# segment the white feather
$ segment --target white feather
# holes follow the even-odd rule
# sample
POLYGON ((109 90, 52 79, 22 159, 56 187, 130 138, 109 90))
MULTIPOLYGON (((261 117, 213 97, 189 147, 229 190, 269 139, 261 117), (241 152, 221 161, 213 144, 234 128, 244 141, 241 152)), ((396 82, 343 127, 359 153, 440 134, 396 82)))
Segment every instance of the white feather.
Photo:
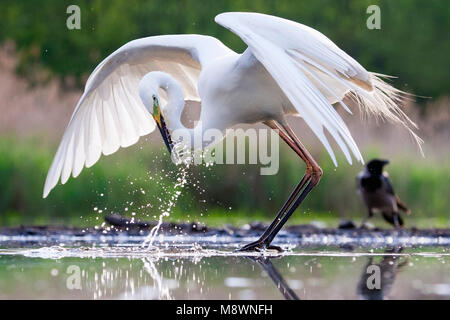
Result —
POLYGON ((326 129, 332 136, 346 156, 347 160, 351 163, 348 150, 352 152, 357 160, 363 162, 361 154, 351 134, 342 119, 331 104, 339 101, 349 113, 349 108, 342 102, 342 98, 349 92, 358 100, 361 109, 405 125, 419 143, 421 141, 408 126, 414 125, 398 107, 398 98, 401 92, 387 84, 373 74, 368 72, 355 60, 339 48, 330 40, 319 32, 302 24, 276 17, 254 13, 223 13, 215 17, 216 22, 236 33, 248 46, 252 54, 261 62, 302 117, 323 144, 336 164, 336 159, 323 130, 326 129))
MULTIPOLYGON (((99 64, 89 77, 84 92, 75 109, 47 176, 43 193, 44 199, 56 185, 60 177, 63 184, 68 180, 71 174, 75 177, 79 175, 82 170, 83 166, 90 167, 98 161, 102 153, 108 155, 115 152, 121 147, 127 147, 137 142, 140 136, 145 135, 153 131, 155 127, 154 121, 139 99, 138 90, 138 83, 146 73, 157 70, 166 71, 170 70, 171 74, 182 86, 186 99, 199 100, 197 89, 197 79, 203 65, 218 56, 222 56, 233 52, 216 39, 208 36, 194 35, 170 35, 144 38, 129 42, 114 52, 99 64)), ((165 105, 165 100, 160 102, 165 105)))

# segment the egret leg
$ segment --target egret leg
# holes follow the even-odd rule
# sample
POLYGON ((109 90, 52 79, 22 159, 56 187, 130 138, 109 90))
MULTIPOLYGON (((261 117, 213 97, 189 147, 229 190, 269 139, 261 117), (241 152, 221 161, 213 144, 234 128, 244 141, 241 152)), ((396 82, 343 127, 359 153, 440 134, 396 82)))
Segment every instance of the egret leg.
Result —
POLYGON ((303 145, 286 122, 282 126, 286 131, 285 133, 276 121, 269 121, 264 124, 277 131, 280 136, 298 155, 302 160, 306 163, 307 167, 304 175, 278 213, 276 217, 258 240, 247 245, 240 249, 240 251, 258 251, 266 249, 275 249, 279 251, 283 251, 279 247, 270 245, 271 242, 295 210, 306 197, 309 193, 318 183, 322 175, 322 170, 303 145))

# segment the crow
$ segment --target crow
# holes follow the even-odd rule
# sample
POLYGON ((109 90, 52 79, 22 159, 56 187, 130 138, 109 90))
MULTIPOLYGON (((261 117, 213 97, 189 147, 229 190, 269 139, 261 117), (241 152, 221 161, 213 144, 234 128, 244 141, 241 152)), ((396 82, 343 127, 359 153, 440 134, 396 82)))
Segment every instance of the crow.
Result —
POLYGON ((410 211, 395 193, 389 178, 387 172, 383 172, 383 167, 390 162, 385 160, 374 159, 367 163, 366 168, 359 173, 357 177, 357 186, 364 202, 368 210, 368 217, 362 222, 362 227, 368 219, 372 217, 375 211, 379 211, 387 222, 395 226, 396 230, 400 228, 405 224, 399 213, 399 209, 409 215, 410 211))

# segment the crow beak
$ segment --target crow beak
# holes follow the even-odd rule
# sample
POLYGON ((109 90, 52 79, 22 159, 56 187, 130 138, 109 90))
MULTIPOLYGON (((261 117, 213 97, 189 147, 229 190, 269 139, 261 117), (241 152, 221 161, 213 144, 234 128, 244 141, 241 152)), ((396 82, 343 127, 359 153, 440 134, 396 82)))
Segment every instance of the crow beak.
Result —
POLYGON ((171 154, 173 147, 173 142, 172 142, 170 134, 167 128, 163 117, 161 113, 158 113, 158 115, 154 115, 153 117, 157 125, 162 137, 169 152, 169 154, 171 154))
POLYGON ((386 165, 390 163, 390 161, 388 160, 384 160, 382 161, 383 165, 386 165))

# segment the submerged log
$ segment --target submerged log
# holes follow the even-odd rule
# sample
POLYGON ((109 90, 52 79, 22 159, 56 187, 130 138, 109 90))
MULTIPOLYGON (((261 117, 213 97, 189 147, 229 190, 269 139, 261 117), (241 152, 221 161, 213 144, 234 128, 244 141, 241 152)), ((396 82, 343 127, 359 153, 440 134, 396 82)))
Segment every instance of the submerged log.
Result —
MULTIPOLYGON (((138 219, 121 216, 117 214, 113 214, 105 216, 105 222, 117 229, 124 230, 140 230, 147 231, 151 229, 157 225, 157 221, 143 221, 138 219)), ((179 232, 181 231, 190 233, 201 232, 206 232, 207 230, 206 226, 198 222, 184 223, 163 222, 160 227, 162 232, 166 232, 173 233, 174 231, 179 232)))
POLYGON ((111 214, 104 217, 105 222, 117 228, 121 228, 123 229, 130 228, 147 229, 152 228, 156 226, 156 222, 151 222, 141 221, 137 219, 124 217, 117 214, 111 214))

